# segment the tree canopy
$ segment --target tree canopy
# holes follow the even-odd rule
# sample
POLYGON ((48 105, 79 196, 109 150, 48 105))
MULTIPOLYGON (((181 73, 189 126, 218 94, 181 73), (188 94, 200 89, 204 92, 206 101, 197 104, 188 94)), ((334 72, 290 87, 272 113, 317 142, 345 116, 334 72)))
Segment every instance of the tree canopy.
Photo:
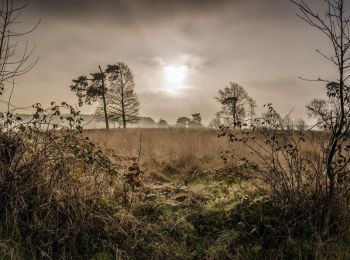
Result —
MULTIPOLYGON (((107 79, 109 86, 108 90, 106 94, 106 100, 108 115, 109 119, 115 122, 120 122, 125 129, 129 123, 137 123, 139 119, 139 106, 140 104, 134 88, 135 88, 134 76, 128 65, 122 62, 118 63, 113 65, 108 65, 106 71, 107 79)), ((100 116, 103 110, 103 105, 100 101, 100 105, 97 107, 96 114, 100 116)))
POLYGON ((223 120, 226 121, 234 128, 241 127, 245 120, 247 116, 254 116, 255 103, 254 99, 250 97, 244 88, 240 84, 230 82, 228 86, 223 89, 218 91, 218 95, 215 99, 221 104, 221 111, 217 114, 225 119, 223 120))

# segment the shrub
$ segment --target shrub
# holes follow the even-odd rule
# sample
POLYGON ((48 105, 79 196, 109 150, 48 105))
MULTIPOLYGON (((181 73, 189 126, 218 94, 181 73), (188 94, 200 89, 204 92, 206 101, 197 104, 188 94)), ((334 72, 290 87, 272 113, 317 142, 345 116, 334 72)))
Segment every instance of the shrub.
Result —
POLYGON ((79 114, 74 108, 64 103, 60 105, 53 104, 50 108, 44 109, 39 105, 34 105, 35 111, 31 120, 26 122, 12 113, 0 114, 0 145, 0 167, 1 171, 0 180, 0 228, 1 240, 5 246, 10 245, 25 256, 40 257, 60 257, 88 255, 98 248, 109 248, 103 241, 114 236, 111 230, 113 226, 104 217, 104 211, 98 212, 93 208, 107 191, 97 187, 102 185, 108 177, 117 174, 117 166, 99 149, 88 139, 81 139, 80 134, 82 129, 79 114))
MULTIPOLYGON (((227 162, 232 156, 238 160, 241 176, 244 180, 250 180, 260 192, 271 198, 274 203, 279 203, 282 213, 293 212, 289 226, 289 232, 296 233, 300 231, 298 225, 303 219, 307 219, 316 235, 310 232, 309 239, 316 241, 321 234, 322 224, 327 202, 327 191, 326 156, 327 150, 323 140, 327 140, 327 133, 308 131, 295 131, 284 127, 283 118, 279 116, 272 106, 268 104, 268 111, 269 117, 257 118, 254 124, 260 126, 252 129, 243 129, 234 131, 222 126, 220 136, 226 136, 234 144, 233 149, 223 153, 223 157, 227 162), (243 156, 235 147, 241 148, 242 144, 249 152, 249 156, 243 156), (311 143, 313 138, 316 143, 311 143)), ((337 200, 332 217, 332 224, 329 235, 333 237, 338 236, 345 231, 349 221, 348 209, 348 192, 349 182, 348 178, 341 179, 340 176, 346 176, 349 169, 345 167, 342 174, 338 174, 337 200)), ((344 155, 338 154, 339 165, 344 165, 344 155)))

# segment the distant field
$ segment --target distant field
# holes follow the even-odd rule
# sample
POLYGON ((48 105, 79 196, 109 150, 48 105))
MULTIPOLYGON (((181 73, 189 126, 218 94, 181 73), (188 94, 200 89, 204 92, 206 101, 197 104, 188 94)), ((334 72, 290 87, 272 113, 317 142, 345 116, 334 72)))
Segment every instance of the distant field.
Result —
MULTIPOLYGON (((230 143, 227 138, 218 138, 219 130, 203 129, 183 129, 179 128, 159 129, 115 129, 107 131, 102 129, 98 130, 87 130, 83 133, 104 149, 110 149, 119 156, 128 160, 134 157, 138 157, 141 144, 140 163, 147 173, 159 175, 169 175, 169 173, 190 173, 196 170, 205 171, 211 171, 219 168, 235 166, 235 160, 231 160, 225 165, 220 155, 222 151, 233 149, 241 156, 252 156, 243 145, 230 143)), ((304 146, 304 152, 314 157, 320 147, 320 137, 318 133, 314 133, 313 136, 309 136, 308 141, 304 146)), ((260 144, 264 141, 262 137, 257 134, 260 144)))
POLYGON ((85 134, 102 146, 106 148, 113 149, 120 154, 128 156, 137 156, 138 154, 141 140, 141 148, 142 152, 141 159, 143 161, 155 158, 159 160, 175 160, 187 157, 197 157, 195 158, 209 157, 212 159, 217 156, 217 152, 223 148, 227 148, 228 143, 226 140, 217 138, 218 131, 205 129, 190 129, 171 128, 167 129, 116 129, 107 131, 105 130, 87 130, 85 134))
POLYGON ((172 128, 168 129, 118 129, 106 131, 107 130, 87 130, 84 134, 105 149, 112 149, 117 155, 129 160, 133 157, 138 157, 141 143, 140 163, 147 174, 166 177, 164 176, 179 173, 189 173, 198 170, 212 170, 223 166, 223 162, 219 155, 221 150, 228 149, 231 144, 224 138, 217 138, 218 131, 205 129, 186 129, 172 128))

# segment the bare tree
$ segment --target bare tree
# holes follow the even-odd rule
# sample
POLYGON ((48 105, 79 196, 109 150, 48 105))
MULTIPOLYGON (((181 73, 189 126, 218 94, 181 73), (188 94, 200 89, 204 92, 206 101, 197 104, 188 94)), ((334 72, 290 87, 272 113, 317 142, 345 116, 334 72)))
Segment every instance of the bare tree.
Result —
MULTIPOLYGON (((129 67, 124 63, 121 62, 114 65, 108 65, 106 70, 107 76, 108 74, 109 88, 106 97, 107 109, 110 119, 117 122, 122 122, 124 128, 126 128, 128 123, 137 123, 139 120, 139 107, 140 103, 134 89, 135 87, 134 77, 129 67)), ((96 109, 97 115, 101 109, 101 105, 96 109)))
POLYGON ((222 124, 221 121, 220 117, 217 114, 216 117, 209 122, 208 127, 208 128, 215 129, 219 129, 222 124))
MULTIPOLYGON (((340 106, 339 101, 340 101, 337 97, 333 96, 329 96, 328 100, 320 99, 315 99, 310 102, 306 107, 308 112, 308 117, 316 119, 316 125, 321 128, 328 130, 332 129, 332 126, 337 123, 338 118, 340 113, 340 106)), ((350 102, 344 102, 344 109, 346 114, 349 114, 350 108, 350 102)), ((345 86, 345 93, 349 91, 347 86, 345 86)))
POLYGON ((328 55, 320 51, 316 51, 320 54, 333 65, 337 68, 337 81, 330 81, 322 79, 315 80, 327 83, 327 96, 336 100, 335 104, 336 106, 334 118, 329 126, 330 134, 325 153, 326 172, 329 184, 327 187, 327 195, 322 222, 321 232, 323 237, 327 236, 329 232, 330 223, 337 198, 337 178, 348 166, 350 158, 343 155, 344 149, 344 144, 349 136, 350 130, 350 110, 346 109, 350 101, 350 94, 347 82, 350 76, 349 72, 350 66, 350 16, 345 14, 345 0, 325 0, 326 10, 322 15, 311 7, 305 0, 291 0, 299 9, 298 16, 307 23, 321 32, 327 37, 332 47, 332 54, 328 55))
POLYGON ((305 131, 307 127, 306 122, 305 123, 304 119, 300 118, 298 119, 296 119, 295 122, 295 126, 298 131, 301 132, 305 131))
POLYGON ((261 116, 262 120, 265 125, 263 127, 275 129, 278 129, 279 126, 283 126, 283 119, 281 115, 275 110, 273 109, 269 109, 271 108, 271 104, 267 104, 269 105, 264 105, 264 107, 268 107, 269 108, 267 112, 264 112, 261 116))
POLYGON ((294 123, 293 119, 289 116, 291 115, 288 115, 284 117, 282 121, 284 129, 288 131, 292 131, 294 128, 294 123))
POLYGON ((248 97, 248 112, 250 128, 253 128, 254 126, 254 119, 256 115, 255 111, 257 104, 256 106, 256 102, 252 97, 248 97))
POLYGON ((17 7, 14 0, 2 0, 0 4, 0 95, 2 95, 6 89, 6 84, 14 84, 15 78, 26 73, 37 63, 37 59, 32 60, 32 55, 34 51, 34 48, 29 48, 27 41, 23 47, 21 47, 19 39, 20 38, 34 31, 39 26, 40 20, 37 24, 27 31, 21 32, 16 31, 14 27, 20 23, 19 18, 24 10, 29 4, 25 4, 17 7), (18 50, 22 48, 22 51, 18 50))
POLYGON ((321 99, 313 99, 306 107, 309 118, 313 118, 316 119, 316 125, 319 127, 324 126, 322 127, 328 128, 336 122, 333 122, 333 117, 332 113, 333 109, 329 106, 331 104, 325 100, 321 99))
POLYGON ((250 103, 253 100, 248 95, 244 88, 238 84, 230 82, 229 86, 225 87, 223 90, 219 90, 218 95, 215 99, 222 105, 222 110, 219 112, 220 116, 225 116, 231 119, 233 128, 242 126, 243 121, 246 117, 247 111, 250 107, 249 104, 253 105, 253 103, 250 103))

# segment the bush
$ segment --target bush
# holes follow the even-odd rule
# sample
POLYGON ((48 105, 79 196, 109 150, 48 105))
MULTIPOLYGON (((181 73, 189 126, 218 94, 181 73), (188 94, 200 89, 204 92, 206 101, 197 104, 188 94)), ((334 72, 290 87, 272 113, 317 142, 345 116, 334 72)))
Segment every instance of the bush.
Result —
MULTIPOLYGON (((255 119, 255 125, 259 126, 252 129, 242 129, 238 131, 233 131, 222 125, 220 136, 226 136, 234 145, 232 150, 223 152, 223 157, 227 162, 232 157, 238 160, 238 165, 241 175, 237 176, 244 180, 249 180, 258 190, 272 201, 274 205, 278 205, 279 214, 290 221, 286 225, 289 238, 301 237, 303 242, 298 248, 310 247, 315 249, 321 238, 323 219, 326 211, 328 199, 326 164, 325 160, 327 152, 324 142, 327 138, 327 133, 308 131, 297 131, 285 128, 283 120, 272 107, 268 104, 268 117, 255 119), (237 147, 242 150, 242 146, 248 150, 250 156, 242 156, 237 147)), ((339 178, 347 175, 348 169, 346 166, 343 170, 344 174, 338 174, 337 191, 337 200, 333 208, 329 237, 322 236, 323 241, 331 240, 343 235, 349 225, 348 204, 348 196, 349 178, 339 178)), ((344 155, 339 154, 340 165, 344 165, 344 155)), ((265 241, 270 240, 264 236, 265 241)))
MULTIPOLYGON (((79 113, 66 104, 61 105, 52 104, 50 108, 45 110, 39 105, 34 106, 35 112, 32 119, 26 122, 22 121, 19 117, 9 113, 1 115, 0 142, 0 167, 1 171, 0 180, 0 227, 1 241, 5 246, 16 247, 23 256, 63 258, 69 256, 82 256, 91 254, 95 250, 109 247, 103 242, 114 236, 113 229, 103 211, 95 211, 94 206, 104 195, 106 191, 99 189, 109 177, 117 174, 117 166, 106 157, 100 149, 87 139, 81 139, 80 134, 81 130, 79 113), (62 111, 70 113, 61 116, 62 111)), ((4 256, 13 251, 4 249, 4 256)))

